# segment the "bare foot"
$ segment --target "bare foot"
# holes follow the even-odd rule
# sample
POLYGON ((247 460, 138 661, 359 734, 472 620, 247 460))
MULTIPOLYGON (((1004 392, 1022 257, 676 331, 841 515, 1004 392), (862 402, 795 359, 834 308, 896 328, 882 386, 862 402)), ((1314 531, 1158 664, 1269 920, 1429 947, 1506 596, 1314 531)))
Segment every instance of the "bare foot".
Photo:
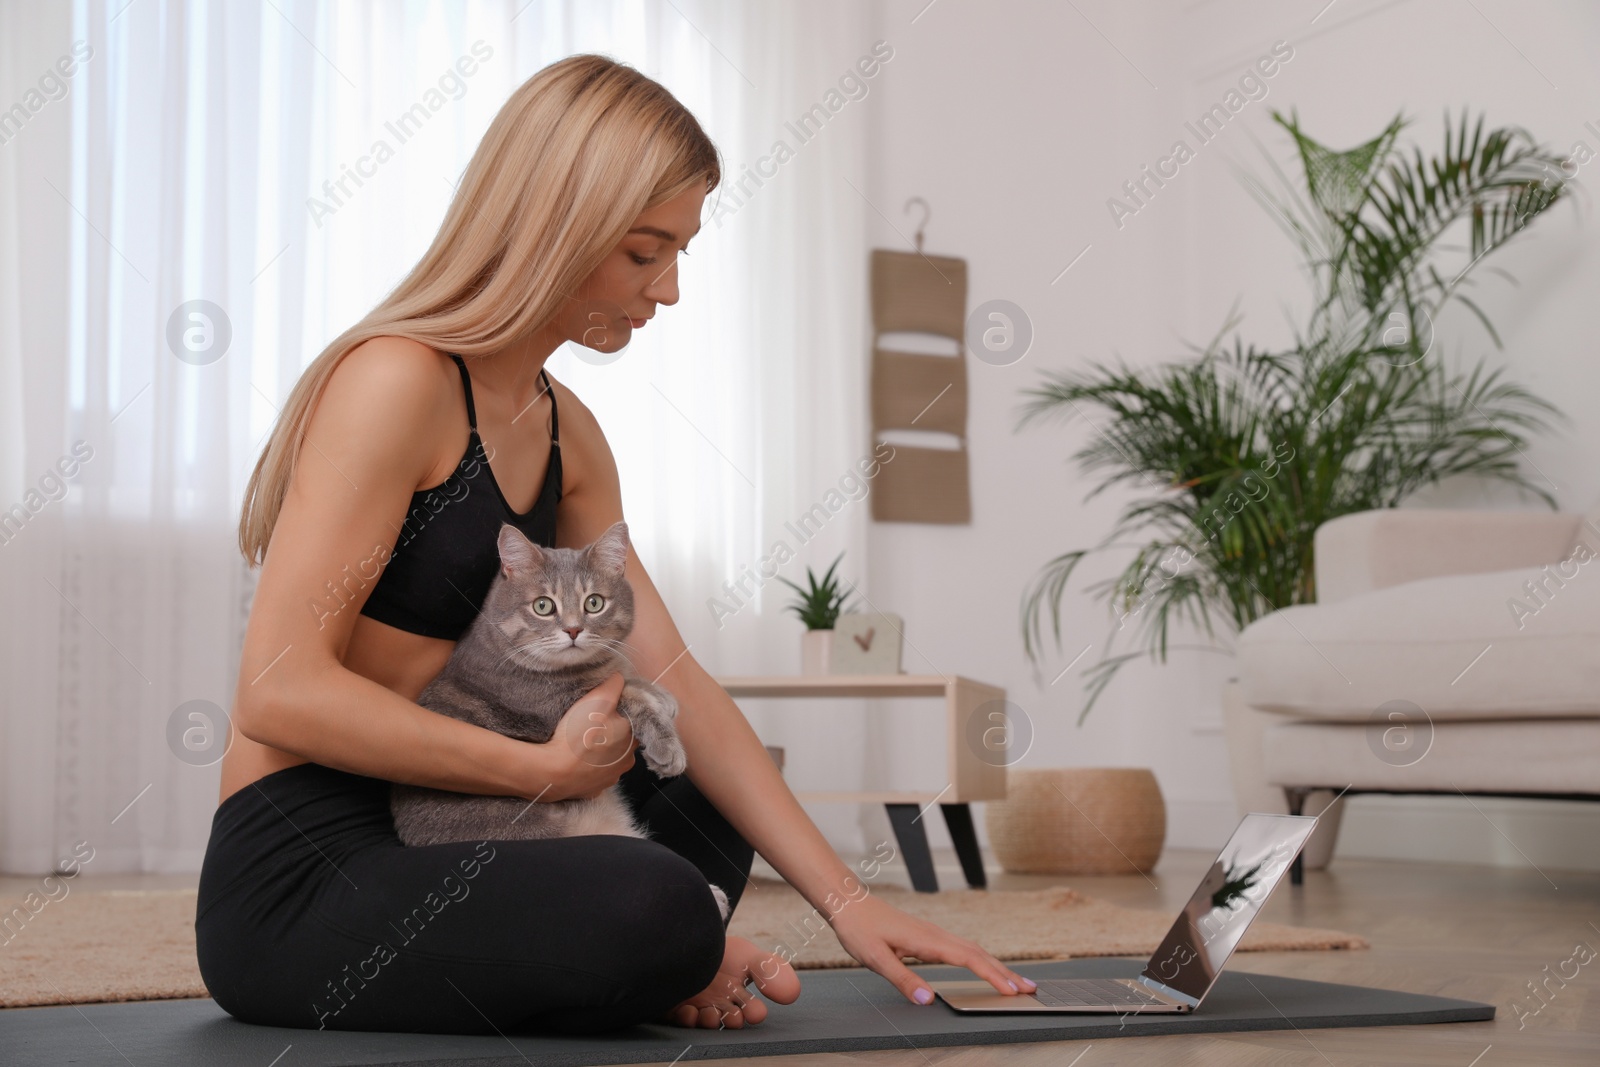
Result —
POLYGON ((744 938, 730 936, 726 940, 724 960, 711 984, 703 991, 664 1013, 656 1021, 678 1026, 705 1028, 742 1028, 746 1022, 754 1024, 765 1020, 768 1010, 764 1002, 746 987, 752 981, 761 994, 780 1003, 793 1003, 800 995, 800 982, 792 967, 781 955, 764 950, 744 938))

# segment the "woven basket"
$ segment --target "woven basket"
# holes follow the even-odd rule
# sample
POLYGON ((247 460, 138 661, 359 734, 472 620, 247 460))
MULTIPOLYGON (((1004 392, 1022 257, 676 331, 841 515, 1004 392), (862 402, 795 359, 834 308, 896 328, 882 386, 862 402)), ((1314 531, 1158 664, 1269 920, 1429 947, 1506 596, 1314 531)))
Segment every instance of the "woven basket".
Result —
POLYGON ((1156 779, 1148 769, 1114 768, 1009 768, 1007 774, 1007 798, 985 804, 985 822, 990 848, 1005 871, 1020 873, 1089 874, 1149 873, 1159 856, 1165 839, 1166 819, 1163 799, 1156 779))

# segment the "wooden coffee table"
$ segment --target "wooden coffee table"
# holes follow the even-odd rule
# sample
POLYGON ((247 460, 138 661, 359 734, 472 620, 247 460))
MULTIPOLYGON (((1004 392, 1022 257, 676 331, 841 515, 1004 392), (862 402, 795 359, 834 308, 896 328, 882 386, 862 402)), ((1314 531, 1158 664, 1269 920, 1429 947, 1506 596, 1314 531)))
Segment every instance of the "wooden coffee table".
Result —
POLYGON ((785 698, 790 697, 944 697, 947 785, 937 793, 878 791, 852 792, 808 791, 794 794, 801 801, 884 804, 916 891, 937 892, 938 884, 921 816, 930 805, 938 801, 969 887, 986 888, 986 879, 969 805, 972 801, 1005 799, 1006 793, 1006 730, 1010 724, 996 714, 1003 714, 1005 690, 961 676, 923 675, 860 675, 729 676, 715 679, 733 697, 785 698))

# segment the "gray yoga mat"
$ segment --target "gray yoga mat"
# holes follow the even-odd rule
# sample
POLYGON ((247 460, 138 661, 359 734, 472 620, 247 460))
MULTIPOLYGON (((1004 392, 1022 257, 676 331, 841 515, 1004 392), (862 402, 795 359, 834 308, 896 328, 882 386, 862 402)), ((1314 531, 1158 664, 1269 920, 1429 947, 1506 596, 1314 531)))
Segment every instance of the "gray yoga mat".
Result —
MULTIPOLYGON (((0 1010, 0 1062, 12 1067, 69 1063, 91 1067, 154 1063, 205 1064, 209 1067, 332 1067, 336 1065, 430 1065, 436 1067, 525 1064, 564 1067, 825 1052, 1102 1039, 1124 1036, 1484 1021, 1494 1018, 1495 1006, 1463 1000, 1227 970, 1197 1012, 1184 1015, 1107 1016, 958 1014, 938 1000, 927 1006, 912 1005, 874 971, 854 968, 801 971, 802 996, 794 1005, 772 1005, 766 1022, 739 1030, 694 1030, 651 1024, 607 1035, 494 1037, 322 1031, 253 1026, 235 1021, 209 999, 198 999, 0 1010)), ((1021 964, 1013 969, 1035 979, 1136 975, 1143 962, 1115 957, 1021 964)), ((920 964, 912 968, 929 980, 974 978, 965 968, 920 964)))

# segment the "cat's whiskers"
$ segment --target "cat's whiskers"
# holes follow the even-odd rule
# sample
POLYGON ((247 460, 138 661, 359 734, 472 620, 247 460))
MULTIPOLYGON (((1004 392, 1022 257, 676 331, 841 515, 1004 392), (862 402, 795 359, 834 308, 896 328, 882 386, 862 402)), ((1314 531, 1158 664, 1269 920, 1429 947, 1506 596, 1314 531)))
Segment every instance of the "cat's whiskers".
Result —
POLYGON ((632 659, 628 654, 626 650, 631 647, 625 640, 609 637, 591 632, 592 641, 617 655, 627 662, 631 670, 632 664, 632 659))
POLYGON ((504 664, 508 662, 516 661, 519 666, 525 666, 531 669, 539 669, 543 666, 535 650, 531 645, 513 644, 502 657, 500 662, 504 664))

